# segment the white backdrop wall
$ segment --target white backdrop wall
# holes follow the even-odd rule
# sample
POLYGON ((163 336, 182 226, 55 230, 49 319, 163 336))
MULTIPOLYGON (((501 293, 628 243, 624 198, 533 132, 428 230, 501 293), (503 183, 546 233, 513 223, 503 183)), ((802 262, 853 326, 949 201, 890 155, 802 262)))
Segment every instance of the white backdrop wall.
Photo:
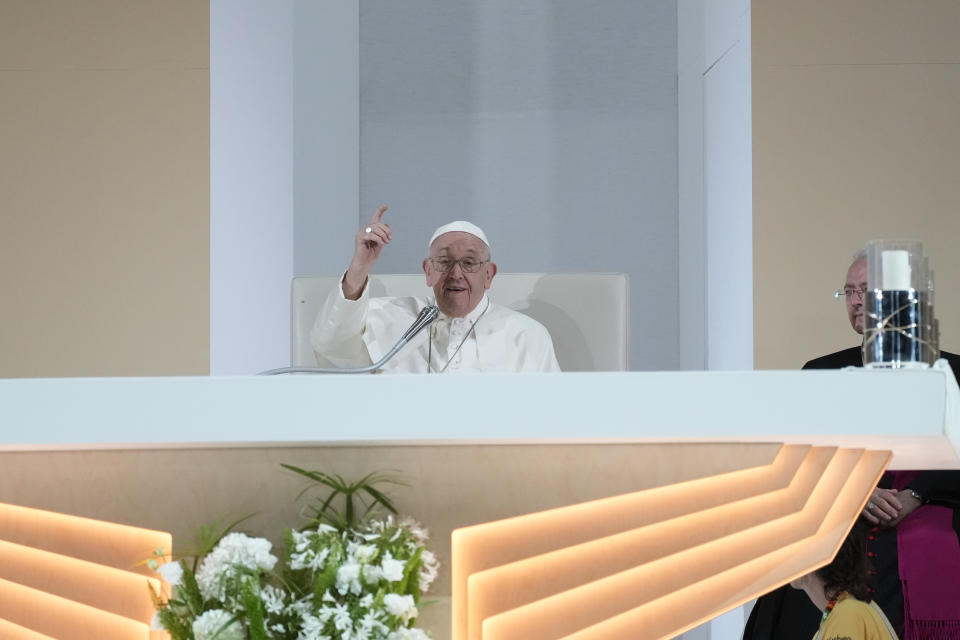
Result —
MULTIPOLYGON (((345 212, 330 206, 332 196, 300 188, 301 168, 297 167, 296 271, 326 273, 345 268, 353 232, 381 202, 389 205, 395 240, 378 265, 383 272, 417 271, 431 230, 449 219, 468 218, 483 226, 494 244, 495 258, 504 271, 622 271, 630 274, 632 286, 632 364, 635 369, 678 369, 677 62, 676 6, 673 2, 612 0, 589 3, 549 0, 464 2, 363 0, 360 4, 359 206, 344 229, 345 212), (334 231, 342 235, 336 248, 320 251, 334 231)), ((316 37, 314 52, 300 37, 304 16, 298 15, 296 58, 330 59, 316 37)), ((299 161, 312 134, 300 136, 299 116, 295 144, 299 161)), ((301 101, 311 96, 298 77, 295 111, 301 114, 301 101)))
POLYGON ((334 273, 345 268, 352 252, 352 238, 358 227, 359 169, 359 13, 356 0, 294 0, 293 60, 294 192, 295 227, 294 234, 294 269, 299 274, 334 273))
POLYGON ((751 368, 749 134, 749 59, 748 0, 730 0, 719 7, 697 0, 635 2, 631 0, 494 2, 295 0, 273 2, 213 0, 211 7, 212 230, 211 369, 214 374, 251 373, 287 361, 289 274, 339 272, 350 258, 353 234, 379 203, 388 203, 397 239, 383 258, 383 271, 416 270, 430 229, 449 218, 468 217, 485 226, 495 242, 495 257, 505 271, 617 270, 631 274, 633 369, 705 368, 708 364, 713 368, 751 368), (678 9, 686 18, 682 33, 678 26, 678 9), (707 169, 735 163, 723 173, 707 169), (731 122, 737 131, 720 138, 731 122))

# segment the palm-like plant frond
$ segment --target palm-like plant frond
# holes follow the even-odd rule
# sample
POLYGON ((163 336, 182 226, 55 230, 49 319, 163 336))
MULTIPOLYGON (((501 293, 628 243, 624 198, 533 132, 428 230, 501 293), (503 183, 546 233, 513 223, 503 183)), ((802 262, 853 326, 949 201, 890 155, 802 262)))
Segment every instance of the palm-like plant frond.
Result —
POLYGON ((312 484, 305 487, 297 496, 297 500, 311 490, 316 490, 324 487, 329 490, 325 497, 316 499, 320 506, 309 505, 310 513, 307 517, 314 523, 324 523, 335 527, 340 530, 352 528, 382 508, 396 515, 397 510, 389 496, 377 486, 388 485, 407 486, 397 477, 387 472, 381 471, 372 472, 353 482, 348 481, 338 474, 330 474, 320 471, 303 469, 294 465, 281 463, 281 466, 311 480, 312 484), (338 509, 337 502, 342 502, 342 506, 338 509))

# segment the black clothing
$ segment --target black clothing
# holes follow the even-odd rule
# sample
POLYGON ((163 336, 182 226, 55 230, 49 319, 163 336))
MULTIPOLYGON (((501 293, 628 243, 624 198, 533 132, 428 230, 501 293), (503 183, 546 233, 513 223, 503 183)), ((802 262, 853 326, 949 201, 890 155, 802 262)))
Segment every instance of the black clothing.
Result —
MULTIPOLYGON (((837 369, 849 366, 855 366, 859 367, 863 366, 861 347, 858 346, 843 350, 808 361, 803 367, 803 369, 837 369)), ((955 377, 960 381, 960 355, 955 354, 941 350, 940 357, 947 360, 953 371, 955 377)))
MULTIPOLYGON (((786 585, 759 598, 747 621, 743 636, 744 640, 808 640, 817 632, 822 614, 803 591, 786 585)), ((867 548, 871 555, 871 595, 884 612, 901 637, 904 622, 902 589, 899 574, 896 529, 874 527, 868 535, 867 548)), ((925 501, 954 507, 954 526, 960 538, 960 471, 926 471, 917 476, 908 486, 918 492, 925 501)), ((849 366, 862 366, 862 349, 858 346, 833 353, 808 361, 802 369, 837 369, 849 366)), ((941 357, 947 360, 956 378, 960 381, 960 355, 941 351, 941 357)), ((890 488, 890 478, 886 473, 877 486, 890 488)))

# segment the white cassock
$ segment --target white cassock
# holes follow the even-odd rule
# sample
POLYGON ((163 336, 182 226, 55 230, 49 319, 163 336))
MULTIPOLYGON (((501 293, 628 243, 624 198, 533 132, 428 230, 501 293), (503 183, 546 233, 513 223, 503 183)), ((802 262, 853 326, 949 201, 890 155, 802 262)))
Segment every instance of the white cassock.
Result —
MULTIPOLYGON (((418 335, 383 367, 384 372, 426 373, 495 372, 547 372, 560 371, 550 336, 545 327, 526 315, 493 303, 485 295, 475 309, 464 318, 449 318, 443 314, 429 327, 418 335)), ((350 301, 343 296, 341 286, 337 286, 327 298, 317 317, 311 332, 311 343, 320 366, 353 367, 368 366, 385 355, 414 321, 422 309, 433 301, 417 297, 392 297, 370 298, 367 286, 357 301, 350 301)))

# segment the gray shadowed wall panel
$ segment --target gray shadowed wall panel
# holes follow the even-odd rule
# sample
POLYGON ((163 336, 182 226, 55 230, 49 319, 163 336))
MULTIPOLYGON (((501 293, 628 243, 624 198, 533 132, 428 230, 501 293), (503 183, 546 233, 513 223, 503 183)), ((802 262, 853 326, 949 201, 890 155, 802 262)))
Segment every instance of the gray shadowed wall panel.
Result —
POLYGON ((632 369, 678 369, 677 15, 675 2, 624 0, 549 0, 453 2, 446 0, 361 0, 360 5, 360 225, 381 202, 392 206, 387 218, 394 230, 394 241, 377 266, 380 272, 408 272, 418 269, 431 230, 448 220, 464 218, 482 225, 492 240, 495 260, 504 271, 624 271, 631 277, 632 369))

